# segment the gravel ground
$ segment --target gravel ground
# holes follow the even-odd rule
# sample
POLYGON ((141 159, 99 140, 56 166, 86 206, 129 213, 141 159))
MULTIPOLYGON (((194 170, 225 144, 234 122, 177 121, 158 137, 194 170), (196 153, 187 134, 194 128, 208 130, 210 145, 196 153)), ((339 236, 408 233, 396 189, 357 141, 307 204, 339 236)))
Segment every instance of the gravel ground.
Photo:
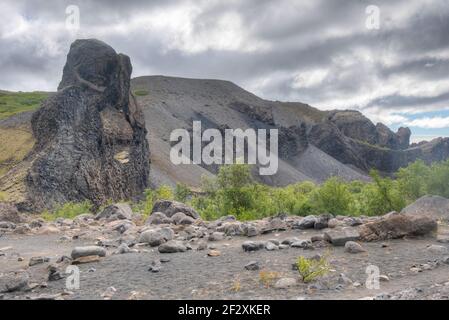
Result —
MULTIPOLYGON (((107 288, 113 287, 117 290, 111 299, 127 299, 132 297, 140 299, 358 299, 367 297, 390 298, 399 294, 400 298, 427 299, 447 299, 449 291, 449 265, 440 262, 435 268, 417 273, 409 270, 414 266, 441 260, 443 256, 430 252, 426 247, 431 244, 444 245, 449 249, 449 244, 437 243, 435 238, 395 240, 382 243, 362 243, 367 253, 353 254, 346 253, 343 247, 327 247, 310 250, 291 248, 270 252, 263 250, 250 253, 242 252, 241 243, 249 239, 242 237, 234 238, 212 243, 222 254, 217 257, 208 257, 206 251, 193 250, 182 253, 160 254, 156 248, 142 247, 139 252, 119 255, 110 254, 99 262, 80 265, 80 290, 72 290, 72 294, 64 296, 65 299, 100 299, 107 288), (293 264, 299 255, 310 257, 318 253, 326 256, 331 265, 331 272, 319 281, 305 284, 300 281, 292 287, 285 289, 277 289, 274 285, 278 278, 298 278, 298 272, 291 269, 293 264), (380 282, 379 290, 371 290, 364 287, 367 277, 366 268, 370 265, 378 266, 382 275, 387 275, 390 281, 380 282), (156 273, 148 271, 151 261, 156 258, 167 258, 171 260, 162 264, 161 272, 156 273), (360 287, 349 285, 343 286, 338 284, 338 278, 342 272, 353 281, 361 283, 360 287), (260 283, 260 271, 272 272, 275 278, 268 284, 260 283), (254 271, 246 271, 243 266, 252 261, 259 261, 262 270, 254 271)), ((0 272, 25 269, 32 275, 33 282, 40 284, 46 282, 47 264, 28 267, 29 258, 33 256, 49 256, 53 262, 62 255, 69 256, 72 248, 78 245, 94 243, 88 240, 59 241, 60 235, 4 235, 0 240, 0 248, 10 247, 0 259, 0 272), (22 257, 23 261, 19 262, 17 257, 22 257)), ((44 295, 62 293, 65 289, 65 280, 47 282, 47 287, 38 287, 29 292, 4 294, 4 299, 28 299, 44 295)), ((293 236, 306 239, 319 232, 313 231, 296 231, 292 230, 255 237, 249 240, 285 239, 293 236)))

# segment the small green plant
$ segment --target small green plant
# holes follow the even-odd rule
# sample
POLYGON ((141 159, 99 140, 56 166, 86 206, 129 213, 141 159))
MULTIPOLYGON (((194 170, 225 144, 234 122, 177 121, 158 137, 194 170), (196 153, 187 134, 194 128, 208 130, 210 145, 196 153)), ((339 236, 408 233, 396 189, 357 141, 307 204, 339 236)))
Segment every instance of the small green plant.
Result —
POLYGON ((325 257, 321 257, 319 260, 306 258, 300 255, 296 263, 298 271, 301 276, 304 283, 308 283, 328 273, 330 269, 330 267, 325 257))
POLYGON ((48 221, 52 221, 58 218, 72 219, 81 214, 87 213, 91 212, 92 208, 92 204, 88 201, 82 202, 68 202, 62 205, 57 206, 54 210, 48 211, 48 210, 42 213, 42 218, 48 221))
POLYGON ((148 91, 144 90, 135 90, 134 93, 134 95, 139 96, 146 96, 150 93, 148 91))
POLYGON ((189 189, 187 185, 181 183, 177 183, 174 194, 174 197, 176 201, 185 202, 191 197, 192 193, 190 189, 189 189))

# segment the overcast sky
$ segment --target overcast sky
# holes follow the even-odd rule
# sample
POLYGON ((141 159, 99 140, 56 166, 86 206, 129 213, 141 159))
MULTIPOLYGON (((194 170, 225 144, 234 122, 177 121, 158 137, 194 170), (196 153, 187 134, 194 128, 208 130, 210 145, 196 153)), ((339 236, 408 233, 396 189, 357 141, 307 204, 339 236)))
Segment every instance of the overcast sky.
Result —
POLYGON ((157 74, 197 78, 213 78, 230 80, 265 99, 304 102, 321 109, 359 109, 375 122, 380 121, 395 129, 400 126, 411 126, 415 139, 438 135, 449 136, 449 0, 406 0, 402 1, 328 0, 303 1, 299 0, 162 0, 123 1, 119 0, 87 1, 2 0, 0 12, 0 89, 29 91, 34 90, 55 90, 62 74, 62 69, 70 43, 77 38, 98 38, 131 57, 134 69, 133 76, 157 74), (71 11, 66 11, 69 5, 77 5, 80 13, 80 29, 72 28, 71 11), (376 13, 372 6, 379 8, 380 17, 378 30, 375 23, 376 13))

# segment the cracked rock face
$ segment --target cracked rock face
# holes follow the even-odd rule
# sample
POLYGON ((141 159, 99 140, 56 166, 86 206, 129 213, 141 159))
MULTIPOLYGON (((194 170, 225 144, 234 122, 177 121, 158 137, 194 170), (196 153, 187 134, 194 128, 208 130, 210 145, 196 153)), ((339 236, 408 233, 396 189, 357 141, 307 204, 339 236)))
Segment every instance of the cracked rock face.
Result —
POLYGON ((130 92, 130 78, 132 67, 128 56, 116 53, 109 45, 97 40, 76 40, 71 46, 60 85, 56 94, 47 100, 33 116, 32 121, 33 132, 37 141, 33 154, 32 166, 28 172, 26 180, 30 205, 33 209, 50 207, 57 203, 87 200, 98 206, 110 199, 115 200, 128 199, 140 194, 149 184, 149 151, 144 120, 141 110, 130 92))

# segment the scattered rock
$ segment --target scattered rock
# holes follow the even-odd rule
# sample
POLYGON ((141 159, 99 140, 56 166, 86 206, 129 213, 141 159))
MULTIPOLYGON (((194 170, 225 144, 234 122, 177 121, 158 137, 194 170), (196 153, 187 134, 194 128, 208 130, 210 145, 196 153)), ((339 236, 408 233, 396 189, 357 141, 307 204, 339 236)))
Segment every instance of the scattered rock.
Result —
POLYGON ((321 235, 315 235, 311 237, 311 242, 315 242, 324 241, 325 239, 324 235, 323 234, 321 235))
POLYGON ((208 240, 211 241, 220 241, 224 239, 225 234, 221 232, 212 232, 214 233, 210 234, 208 240))
POLYGON ((16 234, 20 234, 22 235, 30 233, 32 230, 29 226, 28 224, 20 224, 19 226, 18 224, 14 230, 15 235, 16 234))
POLYGON ((126 254, 131 252, 130 248, 129 247, 126 243, 121 243, 117 250, 117 252, 120 254, 126 254))
POLYGON ((207 242, 205 241, 201 241, 198 243, 197 250, 198 251, 206 250, 207 248, 207 242))
POLYGON ((435 254, 442 255, 448 254, 449 252, 449 251, 445 246, 437 245, 431 245, 427 247, 427 250, 435 254))
POLYGON ((158 259, 156 259, 151 262, 148 272, 149 271, 156 273, 160 272, 162 268, 162 264, 160 260, 158 259))
POLYGON ((251 271, 256 271, 260 269, 260 263, 257 261, 252 261, 250 262, 244 266, 245 269, 251 271))
POLYGON ((229 222, 225 222, 220 225, 216 230, 219 232, 223 232, 225 235, 230 236, 241 236, 245 234, 243 226, 241 222, 235 221, 231 221, 229 222))
POLYGON ((260 233, 257 227, 251 224, 247 224, 246 226, 245 224, 245 233, 247 237, 253 237, 259 235, 260 233))
POLYGON ((331 243, 335 246, 344 246, 346 242, 350 241, 354 241, 358 240, 360 236, 358 231, 354 228, 346 227, 339 229, 333 229, 325 232, 324 235, 325 240, 331 243))
POLYGON ((12 223, 14 222, 4 221, 0 221, 0 229, 14 229, 16 228, 16 224, 12 223))
POLYGON ((340 225, 340 223, 338 219, 333 218, 329 220, 328 223, 328 228, 335 228, 340 225))
POLYGON ((50 258, 46 257, 38 256, 36 257, 32 257, 30 260, 28 265, 30 266, 34 266, 36 265, 45 263, 50 261, 50 258))
POLYGON ((353 283, 353 282, 350 278, 345 275, 346 274, 341 273, 339 276, 338 280, 338 284, 345 285, 352 285, 353 283))
POLYGON ((274 287, 277 289, 286 289, 295 286, 297 283, 296 279, 292 278, 280 278, 274 285, 274 287))
POLYGON ((0 202, 0 221, 13 222, 11 223, 17 224, 22 223, 25 221, 24 220, 20 215, 15 205, 14 205, 10 203, 0 202))
POLYGON ((268 251, 272 251, 279 250, 279 247, 277 245, 270 241, 268 241, 265 245, 265 249, 268 251))
POLYGON ((158 251, 161 253, 170 253, 183 252, 187 251, 187 247, 180 241, 175 240, 171 240, 167 242, 162 244, 158 247, 158 251))
POLYGON ((448 264, 449 264, 449 256, 447 256, 443 258, 442 261, 443 263, 448 264))
POLYGON ((118 220, 131 220, 132 218, 133 213, 131 208, 128 204, 124 203, 118 203, 106 207, 106 208, 95 217, 95 220, 106 219, 109 221, 118 220))
POLYGON ((174 237, 174 231, 170 228, 164 228, 146 230, 140 234, 138 242, 142 243, 146 243, 153 247, 158 246, 162 244, 167 241, 172 240, 174 237))
POLYGON ((309 215, 298 221, 297 222, 296 220, 292 226, 293 229, 309 229, 314 228, 314 226, 317 221, 317 217, 312 215, 309 215))
POLYGON ((210 257, 216 257, 221 255, 221 252, 218 250, 210 250, 207 255, 210 257))
POLYGON ((167 217, 164 213, 160 212, 153 212, 146 221, 145 223, 148 224, 152 224, 156 225, 163 224, 169 224, 173 223, 173 221, 172 219, 167 217))
POLYGON ((199 219, 200 215, 192 208, 182 203, 176 201, 170 200, 159 200, 154 204, 152 212, 160 212, 164 213, 167 217, 171 218, 174 215, 179 212, 181 212, 188 216, 189 216, 194 219, 199 219))
POLYGON ((50 266, 49 269, 48 281, 57 281, 63 279, 63 277, 61 273, 57 267, 55 266, 50 266))
POLYGON ((279 217, 272 217, 267 223, 261 230, 261 233, 264 234, 277 231, 285 231, 287 228, 287 226, 284 220, 279 217))
POLYGON ((307 240, 299 240, 291 244, 291 247, 296 248, 308 249, 313 248, 312 243, 311 241, 307 240))
POLYGON ((27 290, 29 286, 29 277, 27 273, 23 272, 16 273, 12 272, 13 273, 1 274, 0 275, 0 293, 5 293, 19 291, 23 290, 27 290))
POLYGON ((333 216, 329 214, 324 214, 317 217, 314 224, 314 229, 319 230, 327 228, 329 220, 333 218, 333 216))
POLYGON ((343 220, 344 223, 348 226, 353 227, 358 226, 363 224, 363 222, 361 218, 355 217, 345 217, 343 220))
POLYGON ((389 277, 385 275, 380 275, 379 277, 379 281, 382 282, 386 282, 390 281, 389 277))
POLYGON ((347 241, 345 244, 345 251, 349 253, 355 254, 365 252, 367 251, 358 243, 353 241, 347 241))
POLYGON ((103 300, 108 300, 112 299, 112 297, 116 294, 117 290, 113 287, 112 286, 108 288, 101 294, 102 299, 103 298, 105 299, 103 300))
POLYGON ((438 227, 436 220, 426 215, 401 214, 393 212, 384 216, 373 222, 367 223, 361 226, 360 233, 361 239, 364 241, 374 241, 392 239, 402 238, 406 236, 425 236, 434 233, 438 227))
POLYGON ((82 257, 91 256, 97 256, 102 257, 106 256, 106 251, 104 248, 97 246, 88 246, 84 247, 75 247, 72 251, 71 255, 72 259, 77 259, 82 257))
POLYGON ((98 262, 100 261, 100 256, 96 255, 92 255, 88 256, 83 256, 75 259, 71 262, 73 266, 74 265, 84 264, 98 262))
POLYGON ((263 242, 257 241, 259 242, 253 241, 245 241, 242 245, 243 250, 246 252, 257 251, 262 249, 265 247, 265 243, 263 242))
POLYGON ((444 198, 439 196, 427 195, 420 198, 402 210, 401 213, 408 215, 422 215, 424 214, 438 220, 449 221, 449 199, 444 198))

